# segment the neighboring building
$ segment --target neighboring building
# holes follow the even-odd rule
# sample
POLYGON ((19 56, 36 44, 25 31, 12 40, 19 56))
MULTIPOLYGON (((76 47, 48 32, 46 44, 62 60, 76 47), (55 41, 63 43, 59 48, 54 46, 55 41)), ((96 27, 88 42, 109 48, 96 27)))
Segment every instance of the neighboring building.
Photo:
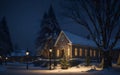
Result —
POLYGON ((12 56, 25 56, 26 50, 16 50, 12 52, 11 55, 12 56))
POLYGON ((26 53, 25 55, 26 51, 27 50, 16 50, 12 52, 11 55, 10 57, 9 55, 9 61, 12 62, 24 62, 25 60, 26 53))

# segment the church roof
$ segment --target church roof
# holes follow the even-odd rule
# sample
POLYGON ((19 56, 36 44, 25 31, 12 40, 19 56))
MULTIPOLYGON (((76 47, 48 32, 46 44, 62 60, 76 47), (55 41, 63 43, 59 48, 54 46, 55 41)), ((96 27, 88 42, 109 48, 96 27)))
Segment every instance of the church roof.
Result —
POLYGON ((95 43, 93 43, 95 42, 91 40, 80 36, 74 34, 66 31, 63 31, 63 32, 69 40, 69 42, 70 40, 72 44, 78 44, 86 46, 97 47, 95 43))
MULTIPOLYGON (((93 40, 82 37, 67 31, 61 31, 59 35, 56 40, 55 44, 53 45, 56 45, 59 39, 60 38, 62 33, 64 34, 70 43, 74 44, 78 44, 84 46, 88 46, 97 48, 97 46, 93 40)), ((114 48, 115 49, 119 49, 120 47, 120 39, 116 44, 114 48)))

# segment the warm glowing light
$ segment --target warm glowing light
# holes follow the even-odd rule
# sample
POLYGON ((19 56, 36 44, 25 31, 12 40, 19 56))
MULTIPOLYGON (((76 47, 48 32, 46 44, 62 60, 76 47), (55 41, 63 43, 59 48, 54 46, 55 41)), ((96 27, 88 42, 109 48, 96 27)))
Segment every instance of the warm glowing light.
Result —
POLYGON ((96 55, 96 50, 94 50, 94 58, 96 55))
POLYGON ((77 55, 78 51, 77 53, 77 48, 75 48, 75 56, 77 56, 77 55))
POLYGON ((90 55, 92 58, 92 50, 90 50, 90 55))
POLYGON ((52 49, 50 47, 49 52, 52 52, 52 49))
POLYGON ((26 55, 29 55, 29 53, 30 52, 26 51, 26 55))
POLYGON ((60 53, 59 49, 58 51, 57 49, 57 57, 59 57, 60 53))
POLYGON ((80 56, 82 56, 82 48, 80 48, 80 56))
POLYGON ((70 56, 70 49, 68 47, 68 56, 70 56))
POLYGON ((85 49, 85 56, 87 56, 87 49, 85 49))

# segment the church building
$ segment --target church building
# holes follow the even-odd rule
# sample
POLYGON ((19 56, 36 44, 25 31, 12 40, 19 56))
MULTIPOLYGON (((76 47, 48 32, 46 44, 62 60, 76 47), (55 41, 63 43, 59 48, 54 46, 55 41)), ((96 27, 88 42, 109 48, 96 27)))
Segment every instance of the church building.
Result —
MULTIPOLYGON (((84 38, 69 32, 65 31, 61 31, 58 36, 54 42, 53 46, 51 47, 52 51, 52 58, 55 59, 59 59, 64 57, 62 56, 66 56, 66 58, 70 60, 73 59, 71 60, 75 59, 73 60, 83 59, 88 56, 91 56, 89 57, 96 59, 94 58, 100 57, 100 51, 97 47, 96 45, 92 40, 84 38)), ((40 55, 44 57, 45 58, 49 58, 49 48, 46 52, 46 50, 41 50, 40 55)))

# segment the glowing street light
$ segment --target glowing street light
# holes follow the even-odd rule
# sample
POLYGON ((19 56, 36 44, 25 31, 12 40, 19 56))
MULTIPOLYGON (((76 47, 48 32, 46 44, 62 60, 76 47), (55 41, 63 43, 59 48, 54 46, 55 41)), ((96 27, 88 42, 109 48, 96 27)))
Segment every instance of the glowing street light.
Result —
POLYGON ((0 56, 0 65, 2 65, 2 56, 0 56))
POLYGON ((7 58, 6 56, 5 60, 6 66, 7 64, 8 56, 7 58))
POLYGON ((50 47, 49 51, 50 63, 50 68, 49 68, 51 71, 51 57, 52 49, 50 47))
POLYGON ((27 50, 26 52, 26 56, 28 56, 29 55, 29 51, 27 50))
POLYGON ((28 48, 26 52, 27 62, 26 68, 28 71, 28 57, 29 53, 28 48))
POLYGON ((4 58, 7 60, 8 58, 9 57, 4 58))

